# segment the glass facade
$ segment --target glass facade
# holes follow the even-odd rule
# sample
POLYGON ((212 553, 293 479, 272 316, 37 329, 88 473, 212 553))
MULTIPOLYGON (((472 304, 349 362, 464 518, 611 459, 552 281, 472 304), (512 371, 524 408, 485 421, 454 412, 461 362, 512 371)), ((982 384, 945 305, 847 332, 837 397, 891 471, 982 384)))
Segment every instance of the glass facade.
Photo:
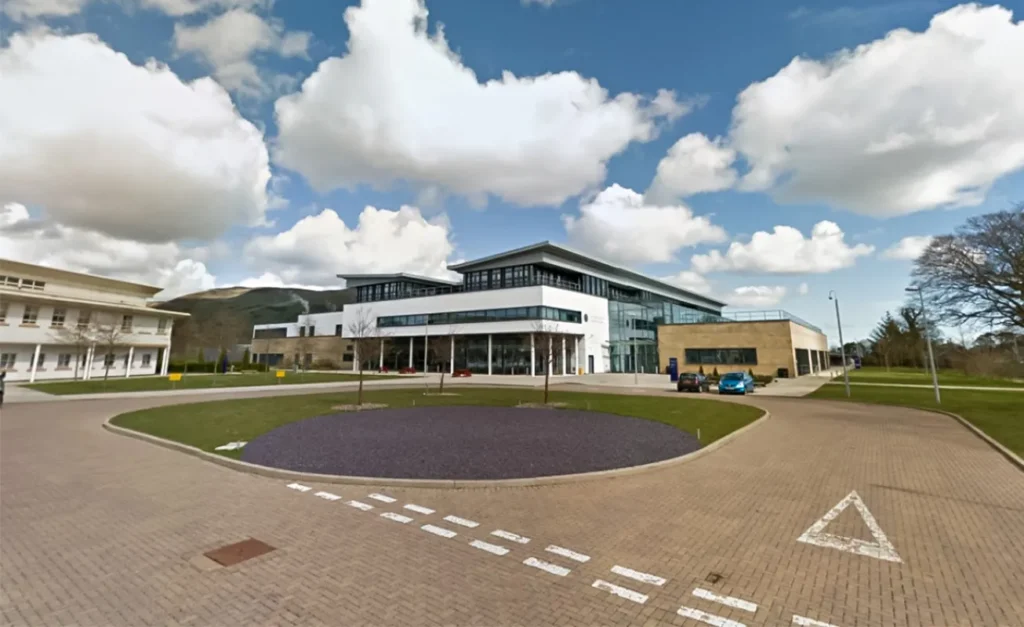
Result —
POLYGON ((685 349, 685 363, 694 365, 709 364, 751 365, 757 365, 757 351, 753 348, 724 348, 720 349, 708 348, 700 349, 685 349))
POLYGON ((486 322, 497 322, 515 320, 548 320, 562 322, 579 323, 583 320, 580 312, 550 307, 539 306, 498 309, 432 313, 433 314, 415 314, 396 316, 383 316, 378 318, 377 327, 397 327, 430 325, 463 324, 486 322))
MULTIPOLYGON (((419 371, 424 369, 424 345, 428 350, 427 368, 429 372, 449 372, 454 364, 454 370, 467 370, 476 374, 488 374, 488 335, 454 335, 454 349, 451 336, 412 337, 413 359, 412 367, 419 371)), ((492 374, 521 375, 530 374, 531 342, 530 333, 516 334, 491 334, 490 368, 492 374)), ((409 354, 410 338, 386 338, 384 364, 395 370, 409 366, 409 354)), ((537 375, 544 373, 547 336, 535 335, 534 368, 537 375)), ((551 362, 553 374, 562 375, 562 336, 554 334, 551 338, 551 362)), ((577 336, 565 335, 565 360, 567 374, 575 373, 577 336)), ((376 364, 368 364, 367 368, 375 368, 376 364)))

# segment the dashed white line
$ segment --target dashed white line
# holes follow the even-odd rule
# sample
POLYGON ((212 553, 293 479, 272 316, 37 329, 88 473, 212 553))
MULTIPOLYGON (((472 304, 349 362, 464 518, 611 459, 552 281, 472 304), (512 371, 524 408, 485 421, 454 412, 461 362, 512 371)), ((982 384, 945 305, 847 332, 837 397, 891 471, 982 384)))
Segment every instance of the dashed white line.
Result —
POLYGON ((313 488, 297 483, 292 483, 287 485, 288 488, 302 492, 308 492, 313 488))
POLYGON ((491 535, 521 544, 526 544, 530 542, 530 538, 499 529, 491 533, 491 535))
POLYGON ((444 516, 444 520, 458 525, 470 528, 475 528, 479 526, 477 522, 452 515, 444 516))
POLYGON ((421 529, 428 532, 442 537, 449 538, 455 537, 457 533, 453 531, 440 527, 435 526, 430 524, 426 524, 421 527, 421 529))
POLYGON ((803 627, 837 627, 836 625, 797 615, 793 615, 792 622, 793 625, 797 625, 803 627))
POLYGON ((707 613, 696 609, 683 606, 676 611, 678 615, 700 621, 715 627, 746 627, 743 623, 736 622, 717 615, 707 613))
POLYGON ((555 575, 564 577, 569 574, 572 570, 547 562, 543 561, 533 557, 529 557, 528 559, 524 560, 523 564, 548 572, 555 575))
POLYGON ((757 604, 734 597, 729 596, 719 595, 711 591, 701 588, 697 588, 693 590, 692 594, 697 597, 716 602, 732 607, 744 610, 752 613, 757 611, 757 604))
POLYGON ((383 494, 377 493, 372 493, 368 495, 368 498, 376 500, 381 502, 388 503, 392 503, 397 502, 395 498, 383 494))
POLYGON ((469 544, 475 548, 480 549, 499 556, 509 554, 509 549, 501 546, 485 542, 478 540, 474 540, 469 544))
POLYGON ((382 514, 381 513, 381 517, 401 523, 406 524, 412 522, 413 518, 399 514, 394 513, 390 512, 386 512, 382 514))
POLYGON ((637 571, 617 565, 615 565, 611 570, 611 572, 645 583, 661 586, 665 584, 667 580, 661 577, 654 575, 637 571))
POLYGON ((551 553, 559 555, 581 563, 584 563, 590 560, 590 556, 573 551, 572 550, 555 545, 549 545, 545 550, 551 553))
POLYGON ((373 506, 356 500, 352 500, 345 503, 348 505, 355 508, 359 509, 363 511, 368 511, 374 508, 373 506))
POLYGON ((331 501, 336 501, 341 499, 342 497, 338 495, 329 492, 323 491, 315 492, 315 496, 331 501))
POLYGON ((414 504, 405 504, 404 508, 421 514, 428 515, 435 513, 435 510, 414 504))
POLYGON ((592 587, 609 592, 618 596, 640 604, 645 603, 649 596, 599 579, 593 582, 592 587))

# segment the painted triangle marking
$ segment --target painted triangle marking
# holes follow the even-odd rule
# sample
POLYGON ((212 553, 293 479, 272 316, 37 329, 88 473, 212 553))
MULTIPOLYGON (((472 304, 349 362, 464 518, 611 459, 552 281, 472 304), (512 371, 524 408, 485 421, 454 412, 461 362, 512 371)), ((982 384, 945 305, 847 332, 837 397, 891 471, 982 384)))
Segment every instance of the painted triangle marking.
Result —
POLYGON ((903 563, 894 547, 880 527, 856 491, 852 491, 800 536, 796 541, 817 546, 836 549, 851 553, 897 563, 903 563), (856 509, 874 537, 874 542, 824 533, 825 528, 852 504, 856 509))

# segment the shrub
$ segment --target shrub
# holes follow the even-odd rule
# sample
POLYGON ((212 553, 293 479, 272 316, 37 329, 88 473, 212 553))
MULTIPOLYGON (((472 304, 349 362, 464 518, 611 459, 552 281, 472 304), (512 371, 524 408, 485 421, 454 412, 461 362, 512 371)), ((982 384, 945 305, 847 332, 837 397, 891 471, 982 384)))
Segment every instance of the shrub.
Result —
POLYGON ((703 366, 701 365, 699 368, 699 374, 703 376, 705 373, 703 366))
POLYGON ((748 373, 750 377, 755 379, 756 381, 756 377, 754 373, 753 372, 752 368, 748 368, 748 373))
POLYGON ((715 367, 711 376, 716 380, 720 378, 719 371, 718 373, 717 367, 715 367))
POLYGON ((754 378, 757 384, 761 385, 765 385, 769 384, 774 381, 775 376, 769 375, 754 375, 754 378))
POLYGON ((410 367, 403 367, 399 369, 399 374, 416 374, 417 372, 416 368, 410 367))

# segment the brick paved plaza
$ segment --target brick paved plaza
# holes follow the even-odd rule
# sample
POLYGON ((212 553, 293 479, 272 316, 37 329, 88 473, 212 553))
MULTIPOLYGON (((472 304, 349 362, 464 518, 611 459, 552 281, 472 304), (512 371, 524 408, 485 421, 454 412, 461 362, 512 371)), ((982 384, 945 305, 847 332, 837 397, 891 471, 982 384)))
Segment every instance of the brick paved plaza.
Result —
MULTIPOLYGON (((609 480, 543 487, 440 490, 300 484, 246 474, 101 429, 104 419, 130 409, 188 400, 184 397, 9 404, 0 419, 0 621, 6 625, 719 625, 1024 625, 1024 475, 952 419, 914 410, 768 398, 744 399, 770 410, 772 416, 714 452, 668 469, 609 480), (895 561, 796 540, 854 490, 898 555, 895 561), (213 566, 201 553, 251 536, 278 549, 228 568, 213 566)), ((870 554, 878 544, 853 504, 829 522, 823 533, 852 538, 870 554)), ((243 390, 218 397, 259 395, 243 390)))

